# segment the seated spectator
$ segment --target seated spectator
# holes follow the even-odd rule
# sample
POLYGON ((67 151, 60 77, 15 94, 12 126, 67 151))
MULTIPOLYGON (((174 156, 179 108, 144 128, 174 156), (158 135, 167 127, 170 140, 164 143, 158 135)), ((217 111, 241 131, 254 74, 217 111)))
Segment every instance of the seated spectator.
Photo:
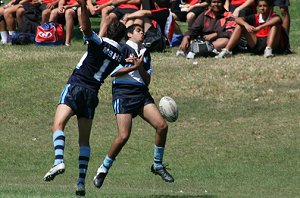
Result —
POLYGON ((144 27, 144 31, 146 35, 147 30, 151 27, 152 23, 151 19, 157 22, 161 31, 165 36, 167 39, 168 35, 171 21, 172 21, 172 16, 170 11, 169 10, 169 0, 155 0, 155 9, 153 10, 139 10, 130 14, 126 14, 123 19, 123 22, 126 24, 129 20, 133 20, 134 21, 130 23, 139 24, 144 27))
POLYGON ((17 15, 17 10, 22 7, 24 3, 29 1, 31 0, 14 0, 16 1, 12 1, 8 4, 7 4, 3 14, 6 26, 6 28, 9 34, 8 38, 10 38, 12 35, 16 30, 17 26, 15 22, 15 18, 17 20, 17 24, 18 24, 20 25, 17 25, 21 27, 22 21, 22 16, 18 14, 17 15))
POLYGON ((170 30, 172 30, 171 26, 176 24, 171 22, 173 21, 172 14, 169 9, 169 0, 154 0, 154 4, 155 10, 139 10, 135 12, 130 14, 126 14, 123 19, 123 21, 125 24, 129 21, 134 24, 138 24, 143 27, 145 35, 144 42, 146 42, 147 47, 149 51, 158 51, 162 52, 167 46, 169 37, 169 33, 172 34, 170 30), (157 32, 161 35, 155 39, 152 37, 157 35, 157 32))
POLYGON ((226 0, 225 6, 226 10, 230 11, 233 15, 235 17, 243 17, 251 15, 256 13, 256 8, 255 4, 250 5, 246 6, 242 9, 240 10, 239 5, 240 6, 246 2, 248 0, 226 0), (238 8, 239 8, 239 9, 235 9, 238 8))
POLYGON ((111 4, 111 0, 96 0, 94 4, 92 0, 87 0, 87 6, 88 10, 92 16, 99 15, 101 15, 101 12, 103 8, 111 4))
POLYGON ((51 11, 58 6, 58 4, 59 0, 42 0, 40 6, 39 4, 38 8, 42 13, 42 19, 41 23, 43 24, 49 21, 50 17, 51 11))
MULTIPOLYGON (((283 20, 282 25, 285 30, 286 30, 288 34, 290 30, 290 16, 288 7, 290 4, 289 0, 273 0, 273 4, 274 6, 278 6, 280 9, 283 20)), ((238 16, 240 11, 246 7, 252 5, 256 5, 258 4, 258 0, 246 0, 243 4, 236 8, 233 14, 236 16, 238 16)))
MULTIPOLYGON (((141 5, 141 0, 111 0, 110 2, 110 6, 105 7, 102 12, 102 18, 100 26, 99 36, 104 37, 106 34, 108 25, 112 23, 113 21, 117 20, 121 20, 125 14, 129 14, 134 12, 140 9, 141 5)), ((127 23, 126 26, 127 27, 132 24, 127 23)))
POLYGON ((279 49, 284 50, 287 48, 287 42, 284 42, 282 35, 281 19, 273 10, 273 4, 272 0, 259 0, 258 3, 259 14, 251 15, 247 17, 240 17, 236 19, 237 25, 228 43, 224 49, 220 53, 216 58, 221 58, 226 57, 232 55, 232 51, 239 42, 242 35, 246 38, 249 48, 250 46, 251 51, 257 54, 261 54, 264 53, 264 57, 268 58, 273 56, 273 50, 279 49))
POLYGON ((59 17, 64 17, 65 21, 65 29, 66 33, 65 44, 66 46, 70 46, 73 32, 74 28, 75 20, 77 20, 77 10, 79 6, 78 2, 75 0, 67 0, 65 3, 65 0, 59 0, 58 7, 58 8, 53 9, 50 15, 50 17, 49 21, 51 22, 58 21, 59 17))
POLYGON ((49 21, 50 14, 52 9, 54 9, 57 5, 59 1, 60 0, 30 0, 32 1, 24 2, 22 6, 17 9, 16 14, 19 18, 23 18, 18 23, 18 31, 21 32, 25 32, 35 34, 37 26, 41 24, 41 23, 45 23, 49 21))
MULTIPOLYGON (((179 6, 180 9, 174 9, 174 5, 172 10, 175 20, 179 21, 183 21, 183 22, 187 21, 189 27, 193 24, 194 20, 203 12, 206 10, 209 4, 209 0, 187 0, 185 1, 181 1, 182 5, 181 3, 179 6)), ((175 5, 177 4, 172 4, 175 5)))
POLYGON ((6 24, 4 18, 4 10, 15 5, 16 1, 14 0, 11 1, 3 6, 0 7, 0 30, 1 38, 0 45, 7 44, 9 41, 9 36, 6 28, 6 24))
MULTIPOLYGON (((176 53, 177 56, 180 55, 186 56, 187 53, 188 55, 191 40, 201 38, 202 40, 210 43, 214 49, 210 49, 216 53, 225 47, 232 33, 235 26, 234 18, 233 18, 231 13, 226 11, 224 7, 225 0, 211 0, 209 9, 198 16, 193 24, 185 34, 179 47, 180 50, 176 53)), ((189 58, 193 58, 193 54, 191 53, 192 56, 187 56, 189 58)))

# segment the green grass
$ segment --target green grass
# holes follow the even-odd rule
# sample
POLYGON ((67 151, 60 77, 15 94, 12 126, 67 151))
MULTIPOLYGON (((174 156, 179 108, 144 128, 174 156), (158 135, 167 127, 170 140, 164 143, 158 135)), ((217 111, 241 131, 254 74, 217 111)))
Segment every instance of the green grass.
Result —
MULTIPOLYGON (((150 86, 151 92, 156 101, 165 94, 173 97, 178 104, 180 112, 178 121, 169 124, 169 132, 164 161, 168 163, 175 180, 173 184, 164 183, 160 178, 151 174, 150 168, 153 158, 154 130, 139 118, 135 119, 131 138, 117 159, 100 191, 93 187, 92 179, 117 132, 111 105, 111 79, 107 79, 100 91, 100 103, 96 112, 91 138, 92 152, 87 181, 87 197, 112 197, 191 198, 196 197, 207 198, 226 197, 230 198, 253 197, 263 198, 268 197, 289 198, 300 197, 299 183, 300 179, 300 157, 299 153, 300 137, 299 131, 300 77, 299 35, 299 7, 295 0, 291 0, 292 27, 291 37, 294 54, 266 59, 261 56, 252 56, 248 54, 241 54, 228 59, 218 60, 211 58, 201 58, 190 60, 174 57, 176 49, 170 49, 164 54, 156 53, 152 55, 154 69, 153 80, 150 86)), ((41 179, 53 163, 53 151, 50 130, 58 97, 74 67, 86 49, 82 44, 80 33, 76 32, 72 47, 0 46, 0 136, 0 197, 50 197, 74 197, 77 174, 78 137, 76 119, 72 118, 66 128, 66 172, 48 184, 41 179)), ((95 28, 97 28, 96 19, 93 19, 95 28)))

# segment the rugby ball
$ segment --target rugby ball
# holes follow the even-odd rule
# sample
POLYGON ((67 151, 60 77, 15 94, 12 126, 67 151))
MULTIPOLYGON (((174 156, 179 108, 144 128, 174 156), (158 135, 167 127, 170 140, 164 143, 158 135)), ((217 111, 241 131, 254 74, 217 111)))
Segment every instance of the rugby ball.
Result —
POLYGON ((165 97, 162 97, 159 103, 159 110, 163 117, 169 122, 175 122, 177 120, 178 116, 178 108, 176 103, 172 98, 168 96, 163 96, 165 97))

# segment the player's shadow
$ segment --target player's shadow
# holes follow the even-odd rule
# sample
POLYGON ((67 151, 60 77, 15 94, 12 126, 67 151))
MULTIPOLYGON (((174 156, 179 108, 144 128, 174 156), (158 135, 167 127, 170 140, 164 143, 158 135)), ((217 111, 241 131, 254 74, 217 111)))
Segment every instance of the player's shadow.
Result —
POLYGON ((213 195, 150 195, 152 196, 147 196, 147 198, 217 198, 217 196, 213 195))

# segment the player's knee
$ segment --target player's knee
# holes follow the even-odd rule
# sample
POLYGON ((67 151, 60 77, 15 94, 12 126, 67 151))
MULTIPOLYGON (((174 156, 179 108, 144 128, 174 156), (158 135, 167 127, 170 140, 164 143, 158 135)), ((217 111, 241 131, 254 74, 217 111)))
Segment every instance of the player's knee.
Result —
POLYGON ((118 135, 118 139, 120 143, 125 144, 128 140, 130 136, 128 133, 122 133, 118 135))
POLYGON ((158 124, 156 130, 162 132, 163 133, 167 133, 168 129, 168 125, 166 121, 164 120, 158 124))

